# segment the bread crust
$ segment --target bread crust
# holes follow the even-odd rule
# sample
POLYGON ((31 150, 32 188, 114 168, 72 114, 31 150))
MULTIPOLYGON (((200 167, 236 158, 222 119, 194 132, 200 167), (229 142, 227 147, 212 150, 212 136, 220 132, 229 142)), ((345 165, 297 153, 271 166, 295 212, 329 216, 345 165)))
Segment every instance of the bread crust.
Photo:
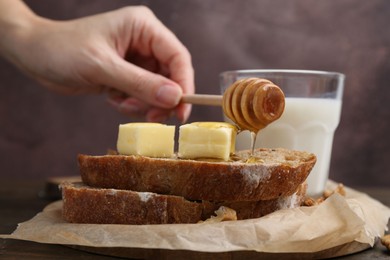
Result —
POLYGON ((182 223, 195 223, 202 217, 202 205, 198 203, 188 201, 181 197, 162 195, 146 192, 135 192, 127 190, 105 189, 94 188, 86 186, 81 183, 65 183, 60 186, 62 191, 63 205, 63 209, 62 213, 65 220, 72 223, 116 224, 159 224, 182 223))
POLYGON ((63 201, 63 218, 67 221, 73 223, 106 224, 164 224, 187 223, 196 223, 202 220, 208 219, 221 206, 226 206, 236 210, 238 219, 257 218, 281 209, 293 208, 300 206, 304 198, 306 190, 306 184, 300 185, 298 189, 293 195, 272 200, 252 202, 222 202, 200 201, 194 202, 186 200, 182 197, 144 192, 136 192, 128 190, 105 189, 89 187, 81 183, 65 183, 61 185, 63 201))
POLYGON ((83 183, 93 187, 129 190, 141 192, 151 192, 160 194, 181 196, 189 200, 230 201, 254 201, 275 199, 292 195, 305 180, 316 162, 316 158, 314 154, 298 151, 293 151, 285 149, 256 149, 255 154, 260 160, 254 163, 244 163, 249 157, 249 151, 243 151, 237 154, 240 160, 227 162, 213 162, 194 160, 155 158, 136 156, 112 155, 94 156, 79 154, 78 159, 80 173, 83 183))

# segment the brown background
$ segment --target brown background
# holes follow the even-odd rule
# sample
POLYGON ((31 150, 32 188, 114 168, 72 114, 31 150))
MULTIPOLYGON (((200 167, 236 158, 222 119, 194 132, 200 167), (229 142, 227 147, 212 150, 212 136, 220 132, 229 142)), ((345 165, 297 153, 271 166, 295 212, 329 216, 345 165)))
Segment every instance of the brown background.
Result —
MULTIPOLYGON (((341 122, 335 135, 330 178, 351 185, 390 186, 389 162, 390 158, 389 140, 390 98, 390 0, 349 0, 327 1, 295 0, 248 0, 244 1, 212 0, 181 0, 125 1, 91 0, 87 1, 65 0, 28 0, 28 4, 40 15, 55 19, 70 19, 118 8, 126 5, 143 4, 149 6, 155 13, 177 36, 188 48, 192 54, 196 75, 197 93, 218 93, 218 74, 223 71, 237 69, 304 69, 337 71, 347 74, 341 122)), ((18 178, 42 178, 77 174, 76 153, 104 154, 107 148, 115 148, 118 124, 132 120, 117 113, 106 104, 104 96, 91 96, 63 97, 43 89, 4 60, 0 60, 0 175, 18 178)), ((221 109, 195 106, 190 121, 221 120, 221 109)))

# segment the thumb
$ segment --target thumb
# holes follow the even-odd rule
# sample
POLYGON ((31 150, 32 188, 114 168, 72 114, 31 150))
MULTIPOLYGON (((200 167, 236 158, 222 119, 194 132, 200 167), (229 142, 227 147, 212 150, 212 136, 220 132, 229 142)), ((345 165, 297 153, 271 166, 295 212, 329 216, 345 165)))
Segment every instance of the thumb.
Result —
POLYGON ((174 108, 179 104, 183 92, 181 87, 173 81, 159 74, 154 73, 127 62, 125 60, 119 59, 114 66, 105 67, 106 71, 102 77, 103 84, 114 88, 153 106, 164 108, 174 108))

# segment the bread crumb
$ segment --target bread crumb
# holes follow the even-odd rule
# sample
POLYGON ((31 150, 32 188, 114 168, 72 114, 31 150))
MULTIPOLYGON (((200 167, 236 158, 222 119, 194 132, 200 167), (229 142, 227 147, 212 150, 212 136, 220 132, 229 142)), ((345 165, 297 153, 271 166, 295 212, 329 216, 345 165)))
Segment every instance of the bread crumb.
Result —
POLYGON ((312 198, 308 197, 306 198, 305 199, 303 203, 304 206, 309 206, 309 207, 318 205, 318 202, 312 198))
POLYGON ((325 190, 323 196, 325 199, 329 197, 335 193, 337 193, 343 196, 347 195, 346 194, 344 186, 341 182, 335 189, 335 190, 331 191, 333 190, 325 190))
POLYGON ((390 234, 386 234, 388 235, 384 235, 381 239, 381 243, 388 249, 386 250, 390 250, 390 234))
POLYGON ((233 221, 237 220, 237 216, 236 211, 228 207, 222 206, 217 210, 215 211, 216 215, 217 216, 212 216, 206 220, 204 221, 200 221, 197 223, 216 223, 224 221, 233 221))
POLYGON ((320 204, 328 198, 334 194, 337 193, 343 196, 346 196, 346 192, 343 184, 341 183, 340 182, 334 190, 330 190, 328 189, 324 191, 322 196, 316 199, 311 198, 309 197, 305 198, 304 203, 303 201, 303 206, 315 206, 320 204))

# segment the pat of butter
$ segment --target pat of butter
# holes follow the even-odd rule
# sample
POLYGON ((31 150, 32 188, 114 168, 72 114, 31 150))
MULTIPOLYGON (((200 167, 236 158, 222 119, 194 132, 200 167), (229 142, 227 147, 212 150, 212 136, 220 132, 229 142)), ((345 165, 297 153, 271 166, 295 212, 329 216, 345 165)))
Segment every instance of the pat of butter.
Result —
POLYGON ((175 127, 157 123, 129 123, 119 125, 119 129, 117 147, 119 154, 128 155, 139 155, 153 157, 161 157, 165 158, 174 156, 174 143, 175 127))
POLYGON ((204 158, 212 158, 221 159, 226 161, 229 160, 231 154, 235 152, 235 143, 237 132, 236 127, 228 123, 222 122, 194 122, 196 123, 186 124, 181 126, 179 132, 179 143, 178 156, 181 158, 191 159, 204 158))

